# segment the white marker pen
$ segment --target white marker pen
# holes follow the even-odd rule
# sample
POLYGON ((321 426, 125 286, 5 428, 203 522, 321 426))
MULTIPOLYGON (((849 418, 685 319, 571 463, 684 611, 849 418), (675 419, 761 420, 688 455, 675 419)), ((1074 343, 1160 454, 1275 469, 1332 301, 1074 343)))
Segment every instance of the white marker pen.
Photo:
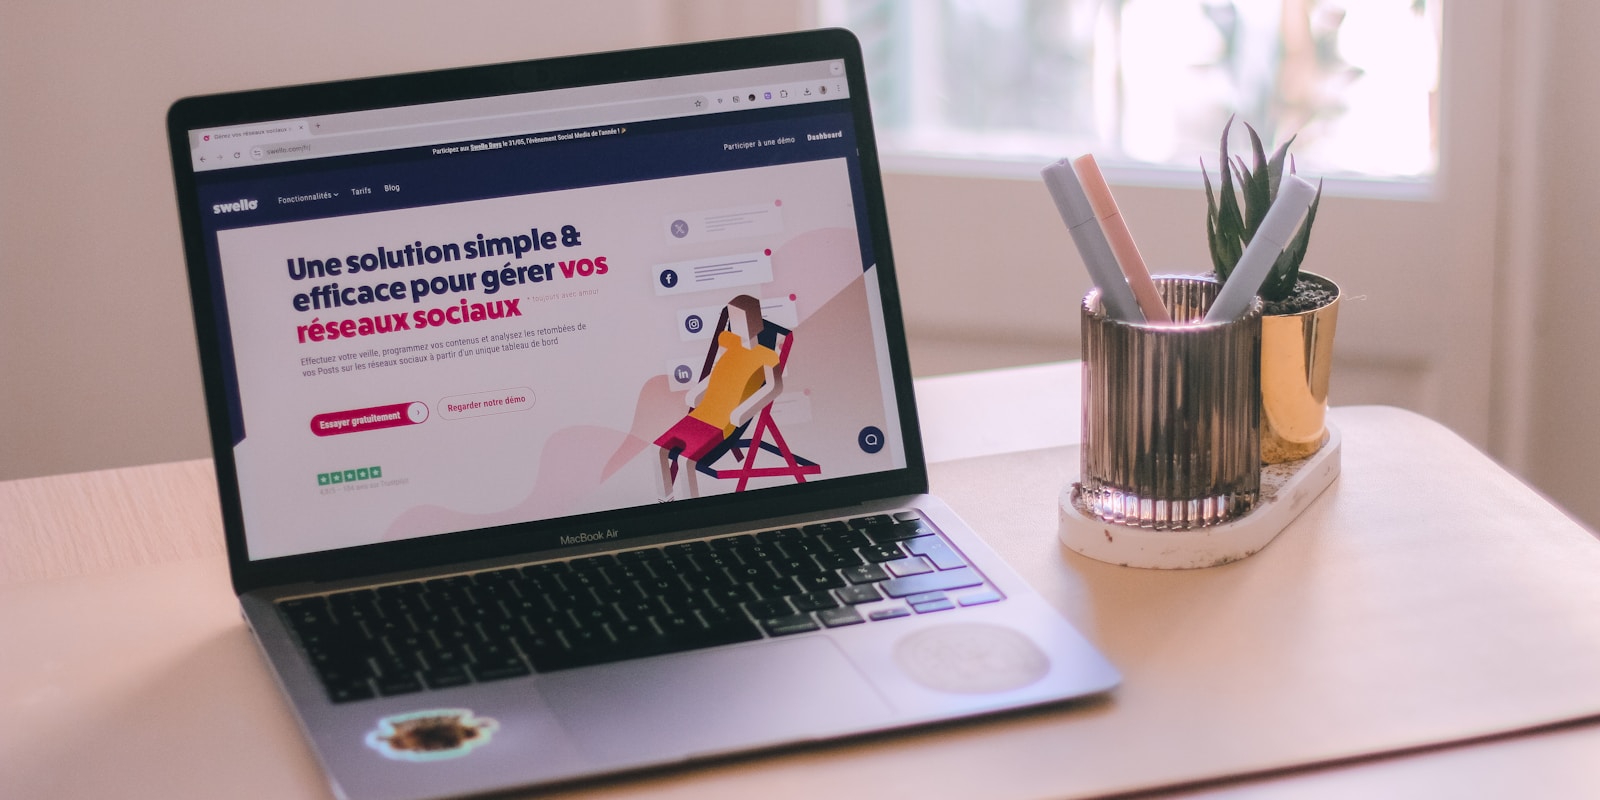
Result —
POLYGON ((1125 322, 1142 323, 1146 320, 1113 253, 1070 160, 1064 159, 1044 168, 1042 176, 1064 222, 1068 228, 1093 282, 1100 292, 1102 305, 1109 317, 1125 322))
POLYGON ((1210 323, 1232 320, 1244 314, 1264 283, 1278 257, 1295 233, 1315 196, 1315 187, 1294 174, 1282 175, 1279 192, 1243 254, 1202 321, 1210 323))

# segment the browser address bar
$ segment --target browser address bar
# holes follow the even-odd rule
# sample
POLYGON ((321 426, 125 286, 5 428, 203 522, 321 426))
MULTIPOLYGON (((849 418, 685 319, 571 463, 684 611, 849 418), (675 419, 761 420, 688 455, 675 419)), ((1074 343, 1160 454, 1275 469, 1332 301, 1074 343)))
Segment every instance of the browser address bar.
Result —
POLYGON ((252 150, 250 157, 252 163, 292 160, 519 135, 543 131, 562 130, 705 113, 710 105, 703 94, 612 103, 587 107, 534 111, 443 122, 420 122, 362 129, 331 125, 316 119, 309 120, 311 137, 262 145, 252 150))

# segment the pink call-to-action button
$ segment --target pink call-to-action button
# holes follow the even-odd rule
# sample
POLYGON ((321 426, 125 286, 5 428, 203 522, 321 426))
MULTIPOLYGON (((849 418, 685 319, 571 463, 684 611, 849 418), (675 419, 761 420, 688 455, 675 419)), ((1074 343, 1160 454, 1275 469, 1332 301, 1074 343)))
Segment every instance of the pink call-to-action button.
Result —
POLYGON ((318 436, 328 436, 408 425, 420 424, 429 417, 428 407, 422 402, 405 403, 326 413, 314 416, 310 422, 311 431, 318 436))

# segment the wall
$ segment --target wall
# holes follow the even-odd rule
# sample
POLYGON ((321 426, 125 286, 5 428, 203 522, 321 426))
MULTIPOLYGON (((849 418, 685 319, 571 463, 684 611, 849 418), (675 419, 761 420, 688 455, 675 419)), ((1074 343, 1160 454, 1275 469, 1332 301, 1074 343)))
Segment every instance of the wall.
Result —
POLYGON ((1532 185, 1521 203, 1526 219, 1518 221, 1528 232, 1507 255, 1513 270, 1532 285, 1529 360, 1530 414, 1518 445, 1525 453, 1525 474, 1531 482, 1592 527, 1600 528, 1600 316, 1594 309, 1600 298, 1600 224, 1600 150, 1595 147, 1595 133, 1600 130, 1600 94, 1593 89, 1594 76, 1600 75, 1600 50, 1594 46, 1593 32, 1600 29, 1600 4, 1553 0, 1529 11, 1518 23, 1531 28, 1523 35, 1545 46, 1529 48, 1528 112, 1540 120, 1531 142, 1509 161, 1509 167, 1528 171, 1522 178, 1532 185))
MULTIPOLYGON (((583 3, 477 1, 419 8, 377 2, 252 5, 180 0, 138 5, 107 2, 0 4, 0 342, 0 479, 204 456, 207 446, 162 125, 165 107, 179 96, 235 88, 440 67, 790 28, 805 23, 804 3, 606 0, 583 3)), ((1600 471, 1600 419, 1588 410, 1600 392, 1600 321, 1584 307, 1600 288, 1589 254, 1600 251, 1600 191, 1586 177, 1600 170, 1587 133, 1600 125, 1600 97, 1587 89, 1587 77, 1600 73, 1600 57, 1583 38, 1600 24, 1600 7, 1556 0, 1506 4, 1506 42, 1475 40, 1462 63, 1513 51, 1514 85, 1474 84, 1491 101, 1504 95, 1516 123, 1502 142, 1493 119, 1468 131, 1503 168, 1461 172, 1473 197, 1488 197, 1489 218, 1463 225, 1455 212, 1435 212, 1427 223, 1455 235, 1406 235, 1408 224, 1352 244, 1353 260, 1399 249, 1416 268, 1396 277, 1404 290, 1388 298, 1360 286, 1343 322, 1337 402, 1387 402, 1425 410, 1501 456, 1585 519, 1600 523, 1600 495, 1587 486, 1600 471), (1424 280, 1474 257, 1495 262, 1458 286, 1464 307, 1487 309, 1490 293, 1522 291, 1520 302, 1464 324, 1450 312, 1454 296, 1419 317, 1445 334, 1421 352, 1406 349, 1414 333, 1399 325, 1424 280), (1566 197, 1539 216, 1545 197, 1566 197)), ((1070 245, 1037 184, 891 173, 886 188, 908 307, 914 365, 921 374, 1074 356, 1077 322, 1059 299, 1079 297, 1085 287, 1076 263, 1049 260, 1070 245)), ((1130 220, 1195 218, 1193 191, 1121 189, 1130 220)), ((1158 268, 1177 270, 1203 262, 1200 236, 1153 236, 1147 254, 1158 268)), ((1319 229, 1361 231, 1383 222, 1381 212, 1327 203, 1319 229)), ((1503 72, 1493 63, 1475 66, 1492 77, 1503 72)))

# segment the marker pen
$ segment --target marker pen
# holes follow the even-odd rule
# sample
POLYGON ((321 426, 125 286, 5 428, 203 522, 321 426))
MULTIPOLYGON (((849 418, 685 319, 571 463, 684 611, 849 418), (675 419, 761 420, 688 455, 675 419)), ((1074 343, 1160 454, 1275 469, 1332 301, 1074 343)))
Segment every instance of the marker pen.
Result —
POLYGON ((1152 323, 1171 323, 1171 317, 1164 305, 1146 266, 1107 184, 1092 155, 1084 155, 1073 162, 1077 174, 1106 239, 1145 317, 1152 323))
POLYGON ((1125 322, 1141 323, 1146 320, 1128 285, 1094 213, 1089 200, 1070 162, 1064 158, 1041 171, 1043 179, 1094 283, 1100 292, 1102 305, 1109 317, 1125 322))
POLYGON ((1315 187, 1293 174, 1284 174, 1281 180, 1278 195, 1204 318, 1205 323, 1221 322, 1234 319, 1244 314, 1264 283, 1279 255, 1285 248, 1299 226, 1315 196, 1315 187))

